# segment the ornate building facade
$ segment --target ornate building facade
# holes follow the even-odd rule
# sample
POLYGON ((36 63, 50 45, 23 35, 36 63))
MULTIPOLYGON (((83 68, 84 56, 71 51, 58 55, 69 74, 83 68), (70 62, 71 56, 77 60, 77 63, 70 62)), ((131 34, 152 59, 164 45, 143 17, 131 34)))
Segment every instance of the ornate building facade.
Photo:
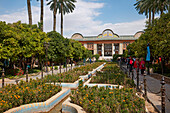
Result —
POLYGON ((120 35, 120 36, 116 34, 110 29, 107 29, 103 31, 102 34, 97 35, 99 36, 83 36, 82 34, 78 33, 73 34, 71 38, 72 39, 76 40, 82 43, 82 45, 88 49, 88 50, 92 51, 92 54, 99 54, 100 56, 99 60, 100 59, 111 59, 114 54, 123 54, 129 44, 132 43, 140 37, 144 32, 142 31, 140 31, 133 35, 120 35))

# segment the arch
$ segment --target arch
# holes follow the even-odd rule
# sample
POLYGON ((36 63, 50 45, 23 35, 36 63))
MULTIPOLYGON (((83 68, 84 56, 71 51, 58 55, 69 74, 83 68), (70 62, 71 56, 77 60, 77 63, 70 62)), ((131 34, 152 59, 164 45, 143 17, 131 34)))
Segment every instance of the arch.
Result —
POLYGON ((71 39, 80 39, 84 38, 82 34, 78 33, 74 33, 71 37, 71 39))
POLYGON ((134 38, 139 38, 143 33, 144 35, 144 31, 139 31, 135 33, 134 38))
POLYGON ((118 35, 114 33, 111 29, 105 29, 102 33, 103 38, 106 37, 120 37, 118 35), (107 32, 107 34, 104 33, 107 32), (110 33, 109 34, 109 32, 110 32, 110 33))
POLYGON ((102 34, 100 34, 96 37, 98 38, 102 38, 102 34))

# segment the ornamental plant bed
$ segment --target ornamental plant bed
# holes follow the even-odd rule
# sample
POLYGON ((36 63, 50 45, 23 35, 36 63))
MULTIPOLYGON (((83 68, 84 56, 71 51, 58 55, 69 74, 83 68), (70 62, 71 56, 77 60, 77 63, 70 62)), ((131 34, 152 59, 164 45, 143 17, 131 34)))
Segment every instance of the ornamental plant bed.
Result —
POLYGON ((7 69, 6 73, 5 74, 7 78, 11 79, 22 78, 24 75, 24 70, 20 69, 22 68, 18 68, 16 69, 7 69))
POLYGON ((105 87, 98 88, 97 86, 93 87, 87 87, 89 86, 81 87, 82 86, 80 83, 80 86, 78 90, 76 91, 72 91, 72 93, 70 97, 72 102, 83 107, 86 112, 89 113, 145 113, 145 103, 143 99, 137 97, 136 94, 135 90, 134 90, 131 88, 113 89, 109 89, 108 87, 104 88, 105 87))
POLYGON ((45 81, 43 81, 39 79, 35 80, 30 80, 30 82, 26 83, 28 82, 20 81, 21 82, 17 85, 13 85, 15 84, 10 85, 10 84, 4 87, 5 88, 0 88, 0 113, 5 111, 11 108, 13 108, 22 105, 30 103, 40 102, 44 101, 48 99, 60 91, 61 91, 61 87, 59 86, 55 86, 51 84, 45 84, 45 81))
POLYGON ((124 74, 120 69, 117 64, 111 63, 107 63, 104 68, 103 68, 101 72, 97 72, 96 75, 97 76, 93 76, 90 82, 91 83, 103 83, 107 84, 105 83, 111 84, 126 85, 133 87, 135 85, 133 81, 129 78, 125 77, 128 76, 124 74))
MULTIPOLYGON (((22 68, 18 68, 16 69, 7 69, 7 70, 5 74, 7 78, 12 79, 18 79, 23 77, 26 76, 26 69, 24 73, 24 70, 22 68)), ((33 69, 28 69, 28 76, 36 76, 40 74, 41 72, 42 71, 36 68, 33 69)))
POLYGON ((74 69, 67 72, 61 73, 62 74, 53 75, 49 75, 45 76, 45 77, 44 79, 48 82, 55 82, 53 83, 58 82, 66 82, 66 83, 70 82, 74 82, 79 79, 79 76, 88 74, 88 71, 91 71, 96 68, 102 64, 104 63, 101 62, 97 62, 92 64, 87 64, 87 65, 75 68, 74 69))

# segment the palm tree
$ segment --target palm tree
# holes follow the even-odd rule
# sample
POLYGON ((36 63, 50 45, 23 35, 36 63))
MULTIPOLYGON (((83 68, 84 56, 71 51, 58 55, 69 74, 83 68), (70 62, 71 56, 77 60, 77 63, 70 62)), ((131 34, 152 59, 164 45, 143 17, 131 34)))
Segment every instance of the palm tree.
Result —
POLYGON ((169 8, 168 6, 168 11, 170 14, 170 0, 167 0, 169 8))
POLYGON ((158 6, 159 9, 161 13, 160 12, 160 17, 163 13, 164 10, 165 12, 168 8, 169 2, 169 0, 157 0, 158 6))
POLYGON ((56 18, 57 8, 53 8, 56 7, 59 1, 57 0, 52 0, 48 3, 46 4, 49 5, 51 4, 50 9, 51 10, 53 11, 53 31, 56 31, 56 18), (51 9, 51 7, 52 7, 52 8, 51 9))
POLYGON ((32 16, 31 7, 30 0, 27 0, 27 4, 28 12, 29 24, 32 25, 32 16))
POLYGON ((133 4, 137 7, 135 7, 136 9, 139 13, 140 14, 146 13, 145 14, 147 17, 148 15, 148 11, 149 13, 149 25, 151 25, 151 12, 152 14, 152 25, 154 22, 156 12, 157 13, 159 13, 160 9, 160 5, 158 5, 162 3, 159 1, 163 1, 161 0, 139 0, 139 2, 138 0, 136 4, 133 4))
POLYGON ((40 17, 41 29, 43 32, 43 22, 44 10, 44 2, 45 1, 41 0, 41 12, 40 17))
MULTIPOLYGON (((44 0, 41 0, 41 7, 40 11, 41 9, 40 18, 40 28, 43 32, 43 23, 44 11, 44 0)), ((36 0, 38 1, 40 0, 36 0)), ((47 1, 48 0, 46 0, 46 1, 47 1)))
POLYGON ((136 1, 138 2, 133 5, 137 7, 134 8, 138 11, 139 14, 145 14, 146 17, 148 17, 148 12, 149 14, 149 26, 151 23, 151 10, 152 12, 149 2, 146 0, 138 0, 140 1, 136 1))
POLYGON ((46 5, 50 5, 51 3, 50 10, 54 11, 53 10, 55 9, 54 6, 55 8, 54 4, 55 4, 54 2, 56 1, 56 9, 56 13, 58 11, 60 15, 61 13, 61 34, 63 37, 63 13, 65 15, 67 13, 72 13, 75 7, 74 3, 77 1, 75 0, 52 0, 46 5))
POLYGON ((53 22, 54 20, 53 27, 53 31, 56 31, 56 19, 57 7, 56 9, 57 2, 58 1, 54 0, 54 5, 53 14, 54 18, 53 22))
MULTIPOLYGON (((138 0, 136 4, 133 4, 137 7, 135 7, 136 9, 139 13, 140 14, 146 13, 144 14, 147 15, 149 9, 149 15, 151 15, 150 11, 152 11, 152 23, 154 23, 154 19, 155 13, 157 13, 161 12, 161 16, 162 15, 164 10, 165 12, 168 8, 169 12, 170 10, 169 6, 170 8, 170 0, 138 0)), ((149 22, 150 24, 150 21, 149 22)))

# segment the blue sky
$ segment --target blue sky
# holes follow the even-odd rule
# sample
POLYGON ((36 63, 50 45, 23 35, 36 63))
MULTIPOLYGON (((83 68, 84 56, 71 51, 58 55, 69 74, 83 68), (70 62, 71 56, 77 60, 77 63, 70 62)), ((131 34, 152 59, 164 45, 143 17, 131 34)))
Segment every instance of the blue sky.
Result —
MULTIPOLYGON (((100 34, 103 30, 109 28, 111 29, 118 34, 122 35, 129 34, 133 34, 138 31, 144 29, 145 23, 145 16, 143 15, 139 15, 135 9, 134 5, 133 4, 137 1, 135 0, 77 0, 76 7, 75 11, 71 14, 64 16, 64 35, 67 37, 71 37, 72 33, 78 32, 84 35, 96 35, 100 34)), ((25 22, 28 23, 27 11, 27 7, 26 0, 0 0, 0 19, 1 21, 5 21, 10 23, 15 22, 20 20, 25 23, 25 22)), ((52 30, 52 12, 50 11, 48 6, 45 6, 45 17, 44 24, 45 22, 45 27, 44 31, 47 32, 52 30)), ((33 17, 33 22, 34 24, 38 23, 39 19, 40 11, 39 12, 40 0, 38 3, 37 0, 33 0, 31 1, 33 17)), ((58 14, 57 21, 57 31, 61 32, 60 31, 59 25, 60 23, 60 17, 58 14)))

